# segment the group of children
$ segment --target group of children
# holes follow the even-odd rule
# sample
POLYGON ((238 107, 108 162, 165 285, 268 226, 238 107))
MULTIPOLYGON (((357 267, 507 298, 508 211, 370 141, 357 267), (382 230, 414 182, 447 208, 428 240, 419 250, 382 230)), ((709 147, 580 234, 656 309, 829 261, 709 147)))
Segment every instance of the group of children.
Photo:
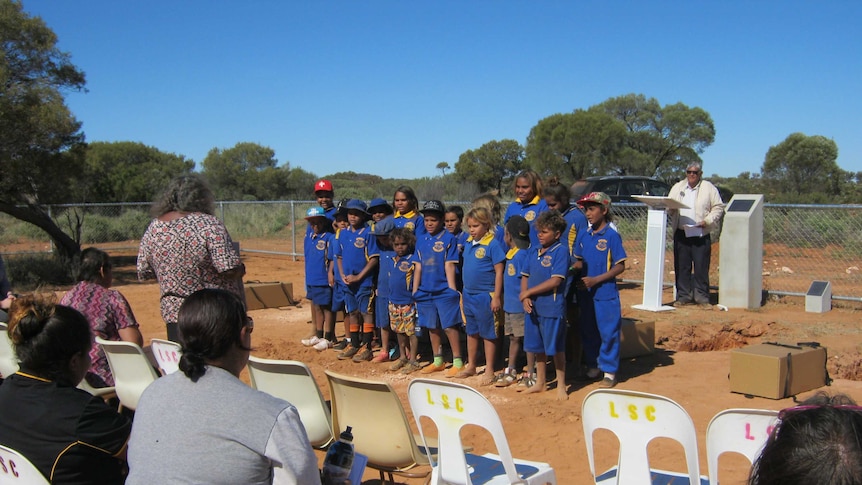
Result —
POLYGON ((307 298, 311 299, 314 334, 301 342, 320 351, 335 347, 341 360, 391 362, 389 369, 407 374, 443 372, 446 377, 463 378, 478 375, 480 347, 486 364, 480 383, 502 387, 517 384, 527 393, 543 392, 547 385, 546 361, 551 357, 556 371, 558 399, 566 399, 566 352, 580 360, 580 342, 586 369, 578 379, 601 381, 604 387, 613 387, 617 381, 621 308, 615 278, 624 271, 626 255, 619 235, 611 226, 610 197, 594 192, 576 202, 583 210, 570 203, 568 188, 552 179, 544 187, 536 172, 524 171, 515 178, 516 201, 510 204, 501 227, 501 207, 496 197, 487 193, 475 199, 467 215, 457 206, 447 208, 439 200, 429 200, 420 208, 413 190, 403 185, 396 190, 391 207, 384 199, 373 199, 370 204, 351 198, 334 207, 331 183, 322 179, 315 187, 319 205, 307 211, 309 227, 305 240, 307 298), (423 368, 418 362, 418 335, 427 331, 434 359, 423 368), (509 339, 507 368, 494 370, 504 333, 509 339), (334 312, 344 309, 345 339, 336 341, 334 312), (517 372, 522 344, 526 357, 526 373, 517 372), (443 350, 444 341, 451 349, 452 365, 447 368, 443 350), (381 350, 375 356, 371 346, 378 331, 381 350), (461 345, 462 328, 467 332, 466 362, 461 345))

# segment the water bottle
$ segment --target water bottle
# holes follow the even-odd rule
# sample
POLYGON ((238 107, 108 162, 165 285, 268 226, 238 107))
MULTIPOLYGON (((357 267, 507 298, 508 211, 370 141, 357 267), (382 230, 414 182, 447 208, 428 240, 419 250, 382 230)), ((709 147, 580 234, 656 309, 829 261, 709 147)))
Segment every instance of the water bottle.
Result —
POLYGON ((322 475, 322 485, 350 485, 349 477, 354 457, 354 450, 352 442, 353 436, 351 432, 352 427, 347 426, 346 430, 340 434, 339 439, 331 445, 326 454, 324 461, 322 475))

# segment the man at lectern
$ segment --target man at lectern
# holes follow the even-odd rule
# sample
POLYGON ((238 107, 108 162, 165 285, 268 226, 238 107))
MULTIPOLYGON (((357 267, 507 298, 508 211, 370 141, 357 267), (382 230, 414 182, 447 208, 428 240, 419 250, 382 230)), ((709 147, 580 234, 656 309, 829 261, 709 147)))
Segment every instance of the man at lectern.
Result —
POLYGON ((711 243, 710 232, 719 222, 723 215, 724 204, 717 189, 712 183, 702 180, 702 166, 700 162, 691 162, 686 169, 686 178, 673 186, 668 196, 681 202, 691 209, 669 209, 671 227, 674 229, 674 262, 677 296, 674 306, 697 304, 703 308, 711 308, 709 297, 709 271, 711 256, 711 243))

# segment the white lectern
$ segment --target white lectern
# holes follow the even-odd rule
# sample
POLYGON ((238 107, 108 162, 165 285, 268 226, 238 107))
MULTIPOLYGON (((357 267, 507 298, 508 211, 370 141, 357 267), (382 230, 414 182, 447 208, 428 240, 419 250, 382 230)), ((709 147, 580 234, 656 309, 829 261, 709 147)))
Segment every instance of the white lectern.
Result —
POLYGON ((666 240, 667 236, 667 209, 680 209, 689 207, 680 202, 668 197, 650 196, 633 196, 633 198, 649 206, 648 214, 644 278, 643 303, 639 305, 634 305, 632 308, 656 312, 673 310, 673 307, 662 304, 662 298, 666 240))

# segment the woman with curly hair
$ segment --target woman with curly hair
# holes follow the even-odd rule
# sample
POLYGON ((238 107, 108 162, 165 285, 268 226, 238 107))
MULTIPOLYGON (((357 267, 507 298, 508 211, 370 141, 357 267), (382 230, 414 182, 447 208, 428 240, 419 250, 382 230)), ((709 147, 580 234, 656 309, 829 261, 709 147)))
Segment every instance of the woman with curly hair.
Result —
POLYGON ((244 301, 242 278, 245 273, 245 268, 223 223, 214 216, 214 195, 200 175, 183 175, 172 180, 166 189, 153 205, 151 212, 154 217, 140 242, 137 266, 139 280, 157 278, 160 288, 160 309, 167 328, 168 340, 178 341, 176 325, 179 308, 187 296, 198 290, 206 288, 221 288, 234 293, 244 301))
POLYGON ((8 333, 20 363, 20 370, 6 379, 0 388, 0 444, 15 449, 32 462, 51 483, 78 484, 123 484, 125 476, 123 460, 132 423, 102 400, 76 387, 90 368, 91 331, 87 319, 77 310, 54 303, 53 295, 25 295, 13 301, 10 309, 8 333))

